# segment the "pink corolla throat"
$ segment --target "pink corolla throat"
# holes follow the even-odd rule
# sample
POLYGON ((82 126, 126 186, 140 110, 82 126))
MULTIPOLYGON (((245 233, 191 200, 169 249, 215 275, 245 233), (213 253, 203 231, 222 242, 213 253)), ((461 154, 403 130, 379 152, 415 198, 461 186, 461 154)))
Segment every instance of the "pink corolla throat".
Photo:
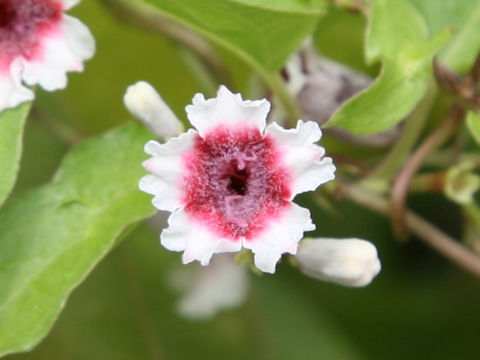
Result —
POLYGON ((205 226, 222 238, 237 241, 241 238, 252 239, 263 231, 289 207, 291 195, 291 176, 282 163, 282 155, 273 138, 262 135, 258 128, 241 125, 224 126, 220 125, 202 137, 196 134, 194 148, 182 158, 187 173, 182 178, 182 200, 185 210, 192 220, 205 226))
POLYGON ((62 5, 60 1, 56 0, 0 0, 0 70, 4 70, 16 56, 22 56, 28 59, 39 55, 40 47, 40 38, 47 33, 55 31, 61 22, 62 16, 62 5))

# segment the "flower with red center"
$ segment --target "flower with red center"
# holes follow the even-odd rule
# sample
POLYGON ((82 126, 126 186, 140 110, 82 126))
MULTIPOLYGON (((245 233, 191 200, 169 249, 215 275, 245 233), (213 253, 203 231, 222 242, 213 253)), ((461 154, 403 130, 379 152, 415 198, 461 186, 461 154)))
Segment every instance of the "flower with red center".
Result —
POLYGON ((291 202, 296 194, 316 189, 320 185, 334 178, 335 167, 331 158, 324 157, 324 148, 314 144, 321 138, 321 131, 316 123, 299 121, 295 129, 284 129, 275 123, 266 126, 266 118, 271 106, 267 100, 243 101, 239 94, 233 94, 223 85, 219 90, 216 98, 206 100, 200 93, 194 96, 192 105, 186 107, 188 117, 194 128, 161 144, 153 140, 146 144, 145 151, 153 157, 144 163, 145 168, 151 173, 140 180, 140 189, 155 196, 152 202, 157 209, 170 211, 169 226, 161 233, 161 242, 168 250, 183 251, 183 262, 188 263, 196 259, 206 266, 214 253, 239 251, 242 247, 253 251, 256 268, 273 274, 277 262, 283 253, 295 254, 304 232, 314 230, 309 211, 291 202))
POLYGON ((63 13, 81 0, 0 0, 0 112, 7 108, 14 107, 23 102, 33 100, 34 96, 33 92, 22 84, 33 85, 39 85, 46 90, 51 91, 64 88, 67 82, 66 71, 83 71, 83 61, 92 57, 95 49, 94 39, 86 26, 78 20, 63 13))

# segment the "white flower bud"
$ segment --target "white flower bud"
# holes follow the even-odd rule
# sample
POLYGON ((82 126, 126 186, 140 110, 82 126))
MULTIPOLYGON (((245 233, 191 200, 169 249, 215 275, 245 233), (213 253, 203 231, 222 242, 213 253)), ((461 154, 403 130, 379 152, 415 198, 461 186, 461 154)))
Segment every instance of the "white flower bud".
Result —
POLYGON ((296 258, 302 272, 312 277, 323 280, 337 283, 342 285, 356 287, 362 287, 368 285, 379 272, 381 267, 376 248, 373 244, 365 240, 357 239, 338 239, 320 238, 318 239, 305 239, 300 243, 296 258))
POLYGON ((163 100, 155 89, 148 83, 144 81, 140 81, 128 87, 123 99, 125 105, 131 114, 140 120, 157 136, 163 138, 169 138, 177 135, 183 131, 183 126, 169 107, 163 100))

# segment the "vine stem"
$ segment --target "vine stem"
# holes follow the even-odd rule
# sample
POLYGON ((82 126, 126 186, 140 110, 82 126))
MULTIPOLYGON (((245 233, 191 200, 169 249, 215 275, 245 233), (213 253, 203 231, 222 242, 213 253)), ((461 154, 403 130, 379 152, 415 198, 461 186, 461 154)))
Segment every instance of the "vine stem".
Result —
POLYGON ((405 213, 406 207, 406 200, 407 194, 412 178, 419 169, 427 157, 431 153, 450 137, 453 132, 458 128, 466 111, 457 104, 453 104, 446 117, 440 125, 416 150, 396 177, 393 184, 391 195, 391 202, 392 210, 391 215, 395 232, 402 238, 406 237, 405 229, 406 225, 405 213))
MULTIPOLYGON (((410 230, 414 234, 421 240, 439 252, 465 270, 480 278, 480 257, 460 244, 454 239, 424 219, 414 212, 407 209, 405 212, 406 225, 410 230)), ((341 188, 341 194, 351 201, 376 212, 386 217, 390 217, 390 204, 388 200, 380 196, 357 185, 348 185, 341 188)))

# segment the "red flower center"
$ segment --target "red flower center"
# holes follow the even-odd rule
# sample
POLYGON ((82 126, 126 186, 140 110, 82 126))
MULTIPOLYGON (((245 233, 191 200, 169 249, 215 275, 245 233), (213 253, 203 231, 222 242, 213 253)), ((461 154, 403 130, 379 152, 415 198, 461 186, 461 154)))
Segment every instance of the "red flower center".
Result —
POLYGON ((28 59, 35 55, 38 50, 39 40, 41 36, 51 30, 54 26, 60 22, 62 15, 62 7, 60 1, 54 0, 0 0, 0 66, 7 67, 14 58, 21 55, 28 59))
POLYGON ((272 220, 277 218, 289 206, 291 193, 290 188, 290 174, 282 164, 280 151, 270 136, 263 136, 257 128, 219 126, 203 138, 197 135, 194 149, 183 158, 187 174, 183 177, 183 201, 186 211, 194 221, 202 223, 221 237, 233 240, 243 237, 249 240, 265 229, 272 220))

